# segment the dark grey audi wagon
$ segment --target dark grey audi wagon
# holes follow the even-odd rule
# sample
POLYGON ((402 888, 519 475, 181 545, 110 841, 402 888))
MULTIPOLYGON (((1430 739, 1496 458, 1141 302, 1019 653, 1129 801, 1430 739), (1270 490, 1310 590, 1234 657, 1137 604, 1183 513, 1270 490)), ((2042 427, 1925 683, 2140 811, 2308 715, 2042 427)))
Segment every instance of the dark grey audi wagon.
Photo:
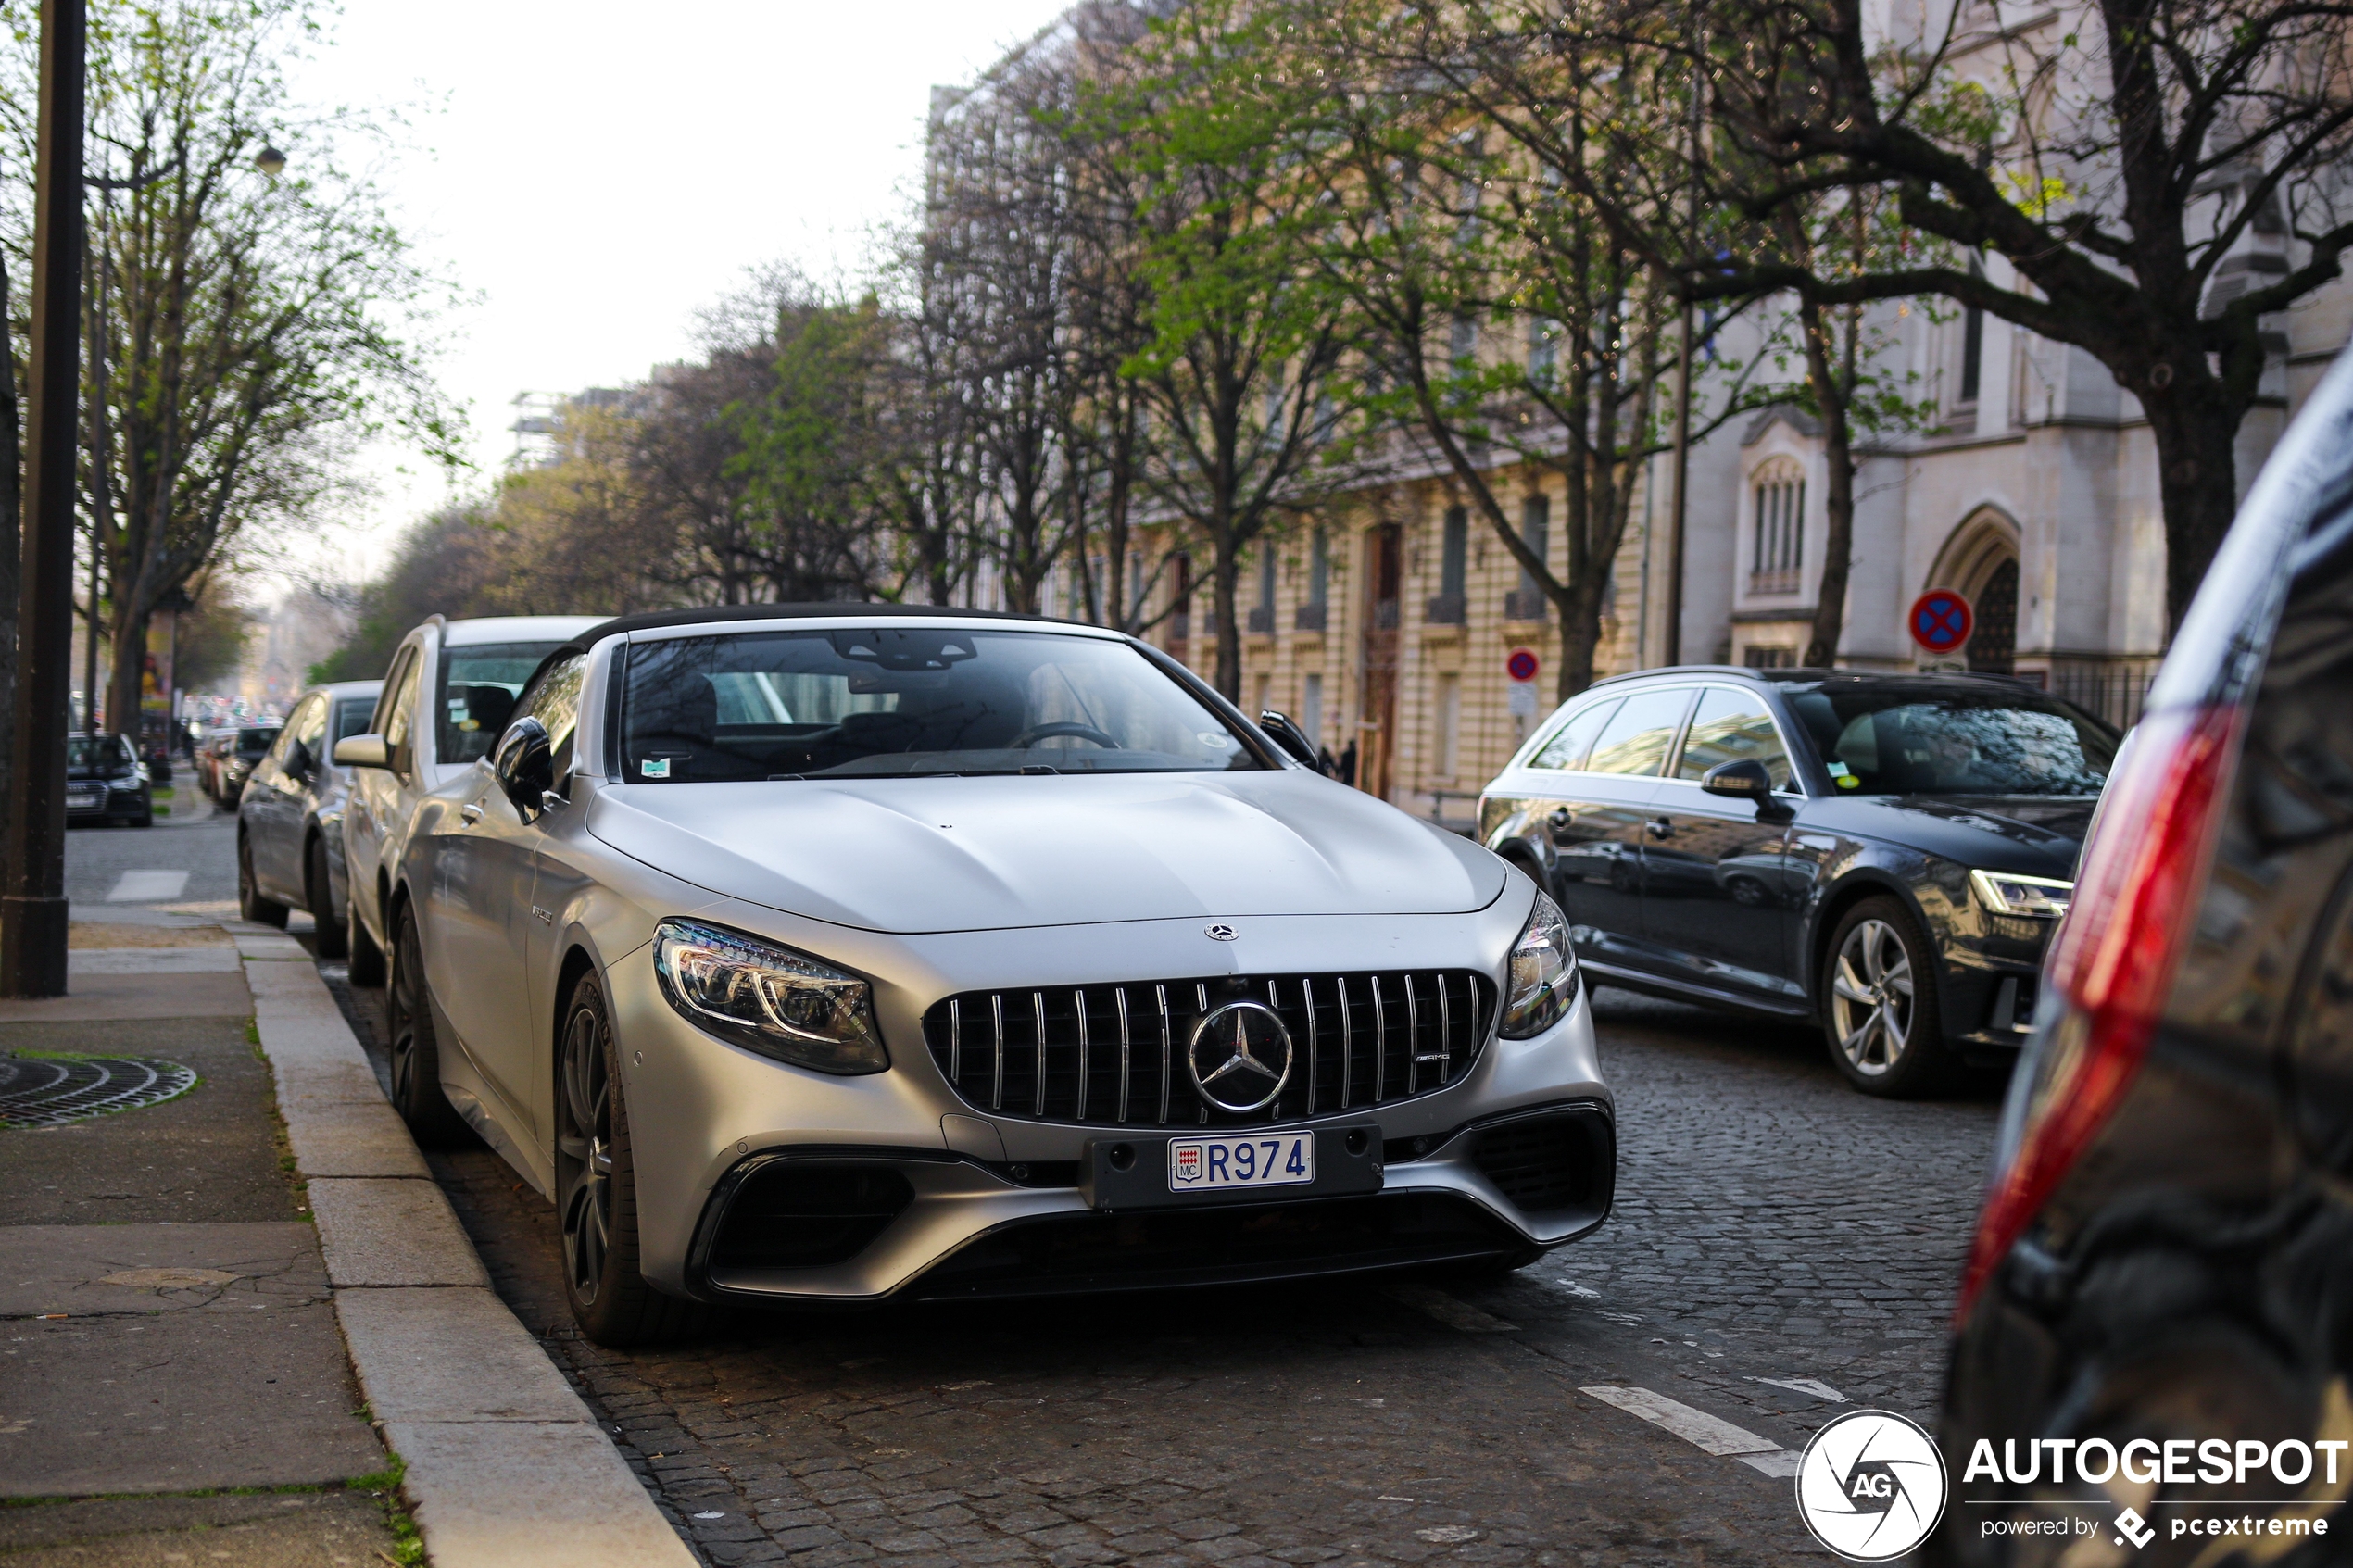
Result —
POLYGON ((2097 718, 2016 680, 1994 676, 1678 667, 1598 682, 1547 720, 1481 796, 1480 839, 1550 892, 1568 920, 1578 957, 1591 978, 1655 994, 1823 1024, 1832 1060, 1856 1086, 1875 1095, 1914 1095, 1939 1085, 1963 1063, 2007 1064, 2032 1026, 2042 954, 2070 897, 2080 847, 2121 737, 2097 718))

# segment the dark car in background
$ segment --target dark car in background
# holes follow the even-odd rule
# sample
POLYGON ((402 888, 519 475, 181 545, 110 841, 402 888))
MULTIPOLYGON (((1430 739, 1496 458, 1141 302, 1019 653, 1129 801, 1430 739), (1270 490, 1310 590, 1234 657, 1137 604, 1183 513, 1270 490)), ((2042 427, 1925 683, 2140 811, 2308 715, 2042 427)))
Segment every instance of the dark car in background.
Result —
POLYGON ((283 726, 277 722, 239 725, 216 752, 216 776, 215 797, 223 809, 233 810, 239 806, 244 789, 254 770, 279 737, 283 726))
POLYGON ((283 927, 291 908, 308 910, 316 922, 318 952, 324 958, 345 957, 346 895, 341 822, 350 784, 350 773, 332 760, 335 742, 368 731, 382 686, 380 680, 333 684, 312 688, 296 700, 280 734, 251 772, 238 807, 239 902, 243 918, 283 927))
POLYGON ((1989 1194, 1964 1274, 1944 1409, 1944 1451, 1957 1467, 1986 1440, 1995 1452, 2081 1455, 2061 1479, 2020 1462, 1959 1490, 1939 1542, 1947 1562, 2022 1563, 2091 1561, 2080 1547, 2109 1538, 2128 1504, 2159 1530, 2134 1562, 2321 1562, 2346 1559, 2353 1377, 2353 357, 2340 358, 2269 459, 2179 630, 2090 839, 2077 899, 2050 958, 2048 991, 2007 1107, 1989 1194))
POLYGON ((1593 978, 1657 995, 1823 1023, 1833 1061, 1856 1086, 1877 1095, 1914 1095, 1944 1085, 1961 1063, 2007 1064, 2031 1028, 2044 949, 2070 897, 2081 843, 2120 737, 2096 718, 2013 679, 1685 666, 1599 682, 1546 721, 1481 796, 1480 839, 1550 891, 1567 917, 1579 960, 1593 978))
POLYGON ((113 733, 76 733, 68 738, 67 811, 69 825, 153 825, 153 806, 149 776, 128 737, 113 733))

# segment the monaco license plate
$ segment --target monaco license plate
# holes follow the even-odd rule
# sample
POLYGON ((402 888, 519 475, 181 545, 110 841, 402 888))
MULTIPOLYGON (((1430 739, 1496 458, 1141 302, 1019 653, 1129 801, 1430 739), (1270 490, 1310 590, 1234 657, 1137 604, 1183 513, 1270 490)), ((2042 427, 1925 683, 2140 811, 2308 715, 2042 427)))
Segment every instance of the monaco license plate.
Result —
POLYGON ((1237 1135, 1173 1138, 1169 1141, 1167 1175, 1170 1192, 1177 1193, 1314 1185, 1315 1175, 1315 1139, 1309 1132, 1293 1132, 1263 1135, 1237 1135))
POLYGON ((104 791, 72 790, 68 793, 68 809, 90 809, 98 808, 104 801, 104 791))

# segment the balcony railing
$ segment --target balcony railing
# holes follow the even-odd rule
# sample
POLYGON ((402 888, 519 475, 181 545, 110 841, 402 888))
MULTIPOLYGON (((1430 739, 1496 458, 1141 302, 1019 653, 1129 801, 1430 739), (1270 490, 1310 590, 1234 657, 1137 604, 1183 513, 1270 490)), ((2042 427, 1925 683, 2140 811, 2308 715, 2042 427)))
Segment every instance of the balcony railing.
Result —
POLYGON ((1249 609, 1247 622, 1247 632, 1255 635, 1272 635, 1275 630, 1275 610, 1271 605, 1260 605, 1249 609))
POLYGON ((1327 606, 1325 602, 1317 601, 1300 604, 1294 611, 1294 630, 1301 632, 1321 633, 1327 630, 1327 606))
POLYGON ((1425 621, 1430 625, 1459 626, 1466 624, 1466 596, 1459 593, 1435 595, 1429 597, 1426 604, 1425 621))
POLYGON ((1508 621, 1535 622, 1546 620, 1547 600, 1540 589, 1519 589, 1507 592, 1504 597, 1504 619, 1508 621))
POLYGON ((1794 568, 1779 568, 1752 571, 1748 585, 1750 594, 1763 596, 1793 594, 1799 591, 1801 584, 1799 569, 1794 568))

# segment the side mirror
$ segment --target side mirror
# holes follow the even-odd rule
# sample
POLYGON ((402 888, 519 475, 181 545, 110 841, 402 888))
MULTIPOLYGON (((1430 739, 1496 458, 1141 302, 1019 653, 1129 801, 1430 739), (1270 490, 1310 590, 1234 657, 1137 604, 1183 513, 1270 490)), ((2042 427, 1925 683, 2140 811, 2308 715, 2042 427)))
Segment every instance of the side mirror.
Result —
POLYGON ((389 769, 391 765, 389 749, 383 735, 378 734, 364 734, 345 737, 334 744, 331 757, 336 765, 348 768, 389 769))
POLYGON ((526 717, 512 723, 501 738, 494 755, 493 771, 502 789, 524 821, 529 821, 545 811, 544 797, 553 789, 554 778, 551 737, 542 722, 535 717, 526 717))
POLYGON ((1742 759, 1721 764, 1709 770, 1700 781, 1703 791, 1717 797, 1748 801, 1756 807, 1760 817, 1770 818, 1785 814, 1786 809, 1774 800, 1771 778, 1765 765, 1752 759, 1742 759))
POLYGON ((1304 765, 1320 772, 1324 771, 1316 747, 1298 726, 1286 715, 1277 710, 1264 710, 1258 717, 1259 727, 1286 753, 1304 765))

